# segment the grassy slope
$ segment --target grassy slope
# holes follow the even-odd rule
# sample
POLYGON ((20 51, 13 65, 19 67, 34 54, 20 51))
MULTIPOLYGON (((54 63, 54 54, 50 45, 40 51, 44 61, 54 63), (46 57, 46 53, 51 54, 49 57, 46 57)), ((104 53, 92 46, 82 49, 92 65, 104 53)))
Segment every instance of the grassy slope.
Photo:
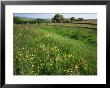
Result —
POLYGON ((96 35, 96 32, 90 30, 84 29, 84 31, 82 31, 76 32, 75 30, 71 30, 70 28, 74 28, 73 27, 68 27, 52 26, 47 26, 43 25, 39 26, 33 25, 14 25, 14 74, 17 75, 60 75, 77 75, 79 74, 84 75, 88 75, 86 74, 92 75, 96 74, 97 70, 96 65, 97 65, 96 56, 97 56, 96 49, 96 45, 94 42, 90 43, 87 40, 89 35, 95 42, 95 38, 94 35, 96 35), (73 39, 75 38, 70 36, 73 34, 74 35, 73 33, 80 33, 76 35, 79 37, 77 39, 73 39), (81 41, 83 40, 79 39, 84 35, 86 35, 87 36, 83 38, 87 41, 81 41), (92 34, 87 34, 90 32, 92 34), (69 28, 69 30, 69 31, 66 30, 69 28))

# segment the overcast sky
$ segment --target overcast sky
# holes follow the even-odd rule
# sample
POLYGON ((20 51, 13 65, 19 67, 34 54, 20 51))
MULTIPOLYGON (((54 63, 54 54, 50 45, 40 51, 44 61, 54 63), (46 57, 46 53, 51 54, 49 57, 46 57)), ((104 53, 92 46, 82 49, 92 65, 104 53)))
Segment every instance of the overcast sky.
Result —
MULTIPOLYGON (((14 13, 14 16, 24 17, 31 18, 36 18, 49 19, 53 18, 53 17, 56 13, 52 14, 53 13, 14 13)), ((71 14, 67 13, 63 13, 62 15, 66 18, 70 18, 73 17, 78 18, 91 19, 96 19, 97 18, 97 14, 95 13, 69 13, 71 14)), ((60 13, 58 13, 58 14, 62 14, 60 13)))

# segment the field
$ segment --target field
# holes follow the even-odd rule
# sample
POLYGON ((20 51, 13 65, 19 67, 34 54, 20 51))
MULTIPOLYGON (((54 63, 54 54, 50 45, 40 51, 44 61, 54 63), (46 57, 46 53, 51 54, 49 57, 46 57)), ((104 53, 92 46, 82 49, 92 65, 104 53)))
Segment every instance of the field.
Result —
POLYGON ((39 24, 41 25, 33 24, 14 24, 14 30, 13 28, 14 34, 14 51, 13 49, 14 55, 14 75, 97 75, 97 30, 96 25, 84 24, 73 24, 67 23, 61 24, 57 23, 55 24, 39 24))

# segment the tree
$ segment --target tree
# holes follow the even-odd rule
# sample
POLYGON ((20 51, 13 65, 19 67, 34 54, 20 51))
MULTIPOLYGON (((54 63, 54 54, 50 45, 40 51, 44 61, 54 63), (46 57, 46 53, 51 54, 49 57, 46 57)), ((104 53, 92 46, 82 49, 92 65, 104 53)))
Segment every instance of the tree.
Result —
POLYGON ((76 18, 75 17, 71 17, 70 20, 70 22, 75 22, 76 20, 76 18))
POLYGON ((85 19, 82 18, 78 18, 78 21, 83 21, 85 19))
POLYGON ((65 18, 62 16, 64 15, 56 14, 55 15, 52 19, 52 22, 62 23, 63 22, 65 18))
POLYGON ((70 19, 66 18, 65 19, 64 23, 70 23, 70 19))
POLYGON ((40 19, 36 19, 36 23, 39 24, 45 23, 47 21, 44 19, 42 19, 38 18, 40 19))

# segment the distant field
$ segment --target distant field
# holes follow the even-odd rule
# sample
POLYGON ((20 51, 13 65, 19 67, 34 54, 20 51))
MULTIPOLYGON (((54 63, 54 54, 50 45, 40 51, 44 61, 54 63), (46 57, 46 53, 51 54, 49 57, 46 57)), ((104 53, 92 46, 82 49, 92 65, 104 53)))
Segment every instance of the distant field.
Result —
POLYGON ((13 49, 14 55, 14 75, 97 75, 97 29, 96 25, 83 24, 72 24, 66 23, 64 24, 39 24, 41 25, 33 24, 14 24, 14 30, 13 28, 14 34, 14 51, 13 49))
POLYGON ((87 20, 77 22, 77 23, 84 24, 89 24, 96 25, 97 23, 97 19, 85 19, 87 20))

